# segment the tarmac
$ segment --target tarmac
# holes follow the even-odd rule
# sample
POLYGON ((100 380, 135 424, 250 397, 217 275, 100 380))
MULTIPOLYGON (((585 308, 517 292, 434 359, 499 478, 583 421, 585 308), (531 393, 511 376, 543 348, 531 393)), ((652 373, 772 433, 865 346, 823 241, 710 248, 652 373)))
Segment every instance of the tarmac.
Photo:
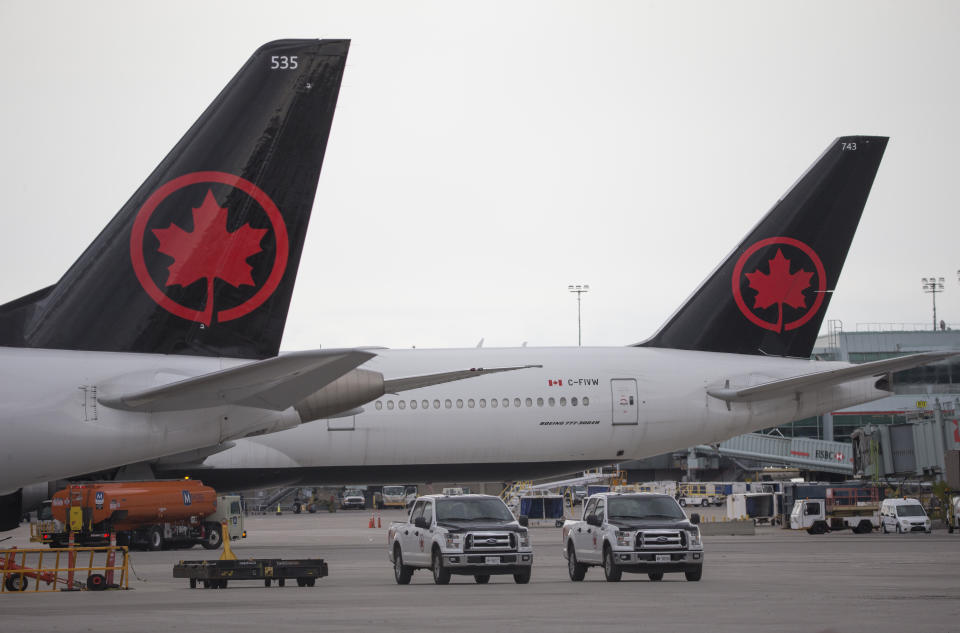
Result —
MULTIPOLYGON (((402 510, 383 511, 381 528, 368 529, 369 511, 247 517, 248 538, 233 545, 238 557, 325 558, 330 572, 313 587, 264 587, 262 581, 233 582, 226 590, 190 589, 186 580, 172 578, 172 567, 178 560, 217 559, 220 552, 200 549, 131 553, 134 573, 128 591, 0 594, 0 619, 3 631, 83 632, 178 631, 256 632, 315 631, 644 631, 829 632, 911 633, 960 631, 960 534, 945 533, 899 535, 836 533, 816 536, 772 527, 758 527, 755 536, 705 536, 706 560, 701 582, 687 582, 681 574, 668 574, 662 582, 650 582, 645 575, 625 574, 621 583, 605 583, 600 568, 591 568, 582 584, 569 581, 557 528, 531 528, 535 559, 531 584, 516 586, 511 576, 493 576, 488 585, 477 585, 470 576, 454 576, 449 586, 435 586, 428 571, 417 571, 410 586, 396 586, 387 556, 386 534, 389 521, 404 518, 402 510)), ((11 536, 0 547, 31 547, 26 525, 1 536, 11 536)))

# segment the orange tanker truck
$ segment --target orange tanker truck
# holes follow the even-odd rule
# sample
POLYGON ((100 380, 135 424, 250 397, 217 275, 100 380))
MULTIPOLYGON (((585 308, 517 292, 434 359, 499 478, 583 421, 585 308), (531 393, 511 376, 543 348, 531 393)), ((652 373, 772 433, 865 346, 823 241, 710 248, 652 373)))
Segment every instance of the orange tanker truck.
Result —
POLYGON ((167 547, 190 547, 198 543, 211 550, 221 546, 223 537, 221 523, 226 522, 230 529, 230 539, 245 536, 239 497, 235 495, 218 496, 215 490, 196 480, 159 480, 135 482, 103 482, 72 484, 56 493, 41 513, 32 540, 48 543, 52 547, 66 547, 73 531, 76 546, 91 546, 109 544, 111 532, 116 532, 118 544, 157 550, 167 547))

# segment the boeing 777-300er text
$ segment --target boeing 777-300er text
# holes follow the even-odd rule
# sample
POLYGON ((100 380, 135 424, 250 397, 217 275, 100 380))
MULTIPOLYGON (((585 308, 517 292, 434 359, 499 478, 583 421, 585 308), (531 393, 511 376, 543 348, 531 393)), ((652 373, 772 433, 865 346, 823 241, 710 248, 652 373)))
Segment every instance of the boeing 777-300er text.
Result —
POLYGON ((651 339, 626 347, 415 350, 381 350, 352 375, 371 370, 386 378, 385 395, 345 416, 208 449, 209 455, 174 456, 150 465, 158 476, 195 476, 220 489, 241 489, 277 485, 471 480, 500 481, 560 474, 708 443, 880 398, 889 393, 891 372, 942 359, 951 354, 925 353, 857 365, 810 360, 812 349, 887 143, 884 137, 852 136, 837 139, 651 339), (463 365, 477 367, 528 367, 525 371, 495 374, 463 382, 424 386, 403 376, 444 372, 463 365))
MULTIPOLYGON (((293 427, 316 416, 329 417, 357 407, 344 398, 345 375, 375 355, 372 351, 357 349, 308 351, 277 356, 348 52, 347 40, 284 40, 266 44, 254 54, 58 283, 0 306, 0 529, 16 528, 24 508, 49 497, 48 482, 163 456, 224 444, 232 439, 293 427)), ((426 384, 482 376, 488 369, 417 377, 426 384)), ((382 395, 362 384, 367 399, 382 395)), ((378 374, 365 370, 363 380, 374 380, 378 374)))

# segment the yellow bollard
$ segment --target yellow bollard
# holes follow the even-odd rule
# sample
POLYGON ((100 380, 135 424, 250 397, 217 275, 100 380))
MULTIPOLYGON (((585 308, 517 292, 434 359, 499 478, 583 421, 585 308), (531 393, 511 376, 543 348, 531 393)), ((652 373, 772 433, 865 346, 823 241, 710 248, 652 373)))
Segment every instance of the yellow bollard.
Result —
POLYGON ((220 560, 235 560, 237 559, 236 555, 232 552, 231 541, 228 524, 225 520, 221 525, 222 532, 221 536, 223 543, 223 552, 220 557, 220 560))

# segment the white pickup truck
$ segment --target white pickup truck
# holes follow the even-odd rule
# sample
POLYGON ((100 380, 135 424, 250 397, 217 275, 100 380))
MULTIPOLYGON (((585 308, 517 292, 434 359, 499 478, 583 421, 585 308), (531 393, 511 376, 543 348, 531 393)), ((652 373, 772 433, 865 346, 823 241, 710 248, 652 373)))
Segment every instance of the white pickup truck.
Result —
POLYGON ((674 498, 668 495, 647 493, 598 493, 588 498, 584 505, 582 521, 566 521, 562 528, 563 553, 567 561, 568 571, 571 581, 582 581, 589 565, 602 565, 606 581, 619 581, 623 572, 646 573, 651 581, 661 581, 665 573, 683 572, 689 582, 701 580, 704 554, 699 528, 690 522, 674 498))
POLYGON ((387 535, 389 560, 393 563, 396 583, 408 585, 415 569, 431 569, 435 584, 448 584, 452 574, 472 575, 478 584, 487 584, 491 575, 512 574, 516 584, 529 583, 533 559, 527 528, 519 524, 499 497, 484 495, 428 495, 416 499, 407 522, 393 522, 389 527, 387 535))

